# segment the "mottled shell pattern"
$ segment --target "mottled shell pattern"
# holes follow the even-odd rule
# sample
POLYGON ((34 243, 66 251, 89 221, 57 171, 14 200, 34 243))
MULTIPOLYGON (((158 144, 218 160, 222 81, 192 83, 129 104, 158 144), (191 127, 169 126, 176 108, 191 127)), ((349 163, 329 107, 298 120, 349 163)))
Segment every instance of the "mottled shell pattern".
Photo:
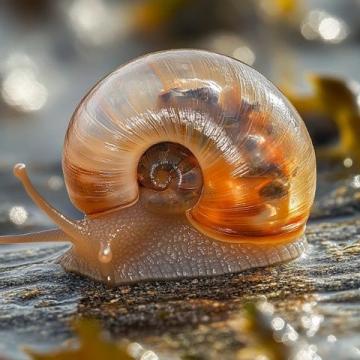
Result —
POLYGON ((174 207, 186 212, 187 219, 200 232, 214 239, 228 242, 265 244, 287 242, 302 235, 314 197, 316 179, 314 150, 305 126, 295 109, 269 81, 247 65, 226 56, 198 50, 174 50, 147 55, 121 67, 98 83, 83 100, 74 114, 66 135, 63 156, 63 169, 69 195, 74 205, 90 217, 131 206, 143 195, 157 210, 174 207))

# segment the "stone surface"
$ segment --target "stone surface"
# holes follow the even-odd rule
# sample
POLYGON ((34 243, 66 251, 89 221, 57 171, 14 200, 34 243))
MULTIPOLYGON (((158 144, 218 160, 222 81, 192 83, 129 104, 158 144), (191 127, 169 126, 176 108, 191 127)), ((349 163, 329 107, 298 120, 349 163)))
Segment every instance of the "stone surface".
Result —
MULTIPOLYGON (((51 350, 74 337, 72 326, 74 321, 84 318, 96 318, 115 339, 130 339, 153 351, 162 359, 220 359, 241 358, 239 351, 248 347, 252 340, 250 335, 239 330, 237 324, 243 317, 244 305, 265 298, 274 306, 274 313, 269 321, 278 318, 283 319, 297 333, 290 347, 295 354, 316 354, 324 359, 356 359, 360 357, 360 272, 360 219, 355 217, 357 202, 347 217, 338 217, 347 213, 339 204, 336 208, 339 214, 323 212, 330 208, 326 203, 331 197, 326 195, 337 191, 336 199, 342 204, 340 199, 344 192, 328 187, 330 192, 321 191, 315 207, 317 219, 310 221, 307 230, 309 248, 306 255, 295 261, 278 266, 246 271, 238 274, 178 281, 158 282, 148 282, 111 288, 76 275, 66 273, 54 260, 66 249, 67 245, 2 246, 0 252, 0 354, 11 359, 22 359, 26 357, 20 348, 25 345, 40 350, 51 350)), ((3 216, 0 232, 24 231, 17 228, 3 216)), ((338 188, 343 186, 350 192, 356 191, 346 182, 335 183, 338 188)), ((34 225, 28 226, 26 230, 41 226, 41 220, 34 225)), ((30 207, 29 219, 34 218, 30 207)), ((54 198, 63 196, 60 191, 54 198)))

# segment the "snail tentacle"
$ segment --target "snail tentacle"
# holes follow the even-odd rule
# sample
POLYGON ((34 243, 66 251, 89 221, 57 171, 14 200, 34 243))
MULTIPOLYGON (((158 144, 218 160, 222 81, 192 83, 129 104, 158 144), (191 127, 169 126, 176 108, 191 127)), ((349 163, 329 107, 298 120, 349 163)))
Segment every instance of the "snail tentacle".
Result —
POLYGON ((78 240, 82 239, 81 230, 80 224, 64 215, 57 210, 53 207, 40 195, 31 182, 27 173, 25 164, 20 163, 14 166, 14 174, 21 182, 25 190, 30 197, 39 208, 43 210, 56 225, 66 234, 74 241, 73 238, 78 240))

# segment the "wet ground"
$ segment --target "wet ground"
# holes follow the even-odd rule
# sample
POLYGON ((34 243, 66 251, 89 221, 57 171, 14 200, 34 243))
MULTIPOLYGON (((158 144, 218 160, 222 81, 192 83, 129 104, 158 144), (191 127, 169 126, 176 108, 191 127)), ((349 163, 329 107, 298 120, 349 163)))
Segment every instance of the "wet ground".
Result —
MULTIPOLYGON (((293 359, 360 359, 360 219, 357 214, 360 202, 360 180, 354 175, 329 181, 327 176, 321 174, 317 199, 307 231, 309 248, 305 256, 288 264, 219 277, 166 282, 149 282, 110 288, 79 276, 65 273, 55 261, 68 245, 2 246, 0 250, 0 355, 10 359, 26 359, 27 355, 21 350, 24 346, 41 351, 53 350, 75 336, 71 328, 76 320, 88 318, 97 319, 114 339, 128 339, 135 346, 154 351, 148 359, 244 359, 243 351, 253 340, 253 336, 241 328, 246 304, 266 300, 275 308, 263 322, 272 331, 283 330, 282 341, 289 348, 293 359)), ((26 232, 52 226, 49 222, 27 199, 8 169, 2 169, 0 175, 0 234, 26 232)), ((32 172, 36 184, 49 199, 71 216, 76 216, 66 198, 58 167, 47 167, 46 169, 34 168, 32 172)))

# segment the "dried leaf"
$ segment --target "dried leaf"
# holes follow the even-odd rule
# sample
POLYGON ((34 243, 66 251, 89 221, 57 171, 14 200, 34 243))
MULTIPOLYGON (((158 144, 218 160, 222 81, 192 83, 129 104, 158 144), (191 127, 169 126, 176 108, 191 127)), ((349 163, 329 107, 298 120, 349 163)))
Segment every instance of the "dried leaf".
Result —
POLYGON ((109 342, 102 338, 101 330, 97 323, 90 321, 82 321, 75 327, 79 338, 79 347, 75 349, 65 349, 46 354, 37 353, 27 349, 26 352, 33 360, 96 360, 100 359, 135 360, 127 353, 126 349, 118 344, 109 342))

